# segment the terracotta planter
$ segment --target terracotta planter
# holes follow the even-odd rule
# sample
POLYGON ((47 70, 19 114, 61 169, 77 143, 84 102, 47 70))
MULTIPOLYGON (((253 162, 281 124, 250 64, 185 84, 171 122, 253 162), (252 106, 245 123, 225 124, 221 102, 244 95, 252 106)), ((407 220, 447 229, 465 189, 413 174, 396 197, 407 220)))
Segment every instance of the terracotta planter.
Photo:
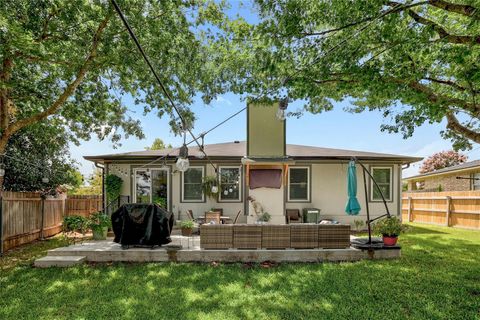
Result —
POLYGON ((383 242, 385 246, 395 246, 397 244, 398 236, 389 236, 383 235, 383 242))
POLYGON ((192 230, 194 229, 190 228, 181 228, 182 236, 191 236, 192 234, 192 230))

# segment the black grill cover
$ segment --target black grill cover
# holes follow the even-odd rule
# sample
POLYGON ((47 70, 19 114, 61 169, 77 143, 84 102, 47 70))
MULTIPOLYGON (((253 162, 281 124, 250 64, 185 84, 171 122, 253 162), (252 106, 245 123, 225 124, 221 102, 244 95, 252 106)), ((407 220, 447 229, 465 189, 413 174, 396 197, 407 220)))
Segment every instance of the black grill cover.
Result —
POLYGON ((167 244, 171 242, 170 234, 173 227, 174 219, 173 214, 154 204, 124 204, 116 211, 111 215, 112 223, 112 228, 115 235, 114 241, 125 246, 134 245, 147 246, 151 246, 167 244))

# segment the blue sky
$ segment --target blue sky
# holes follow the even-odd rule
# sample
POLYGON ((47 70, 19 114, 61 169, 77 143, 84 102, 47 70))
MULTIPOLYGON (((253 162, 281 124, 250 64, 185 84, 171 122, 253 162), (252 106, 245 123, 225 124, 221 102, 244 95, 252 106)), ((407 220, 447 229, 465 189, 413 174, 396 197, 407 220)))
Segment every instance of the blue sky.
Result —
MULTIPOLYGON (((444 128, 444 124, 432 125, 426 124, 417 129, 413 137, 406 140, 399 134, 391 134, 380 131, 380 125, 386 121, 379 112, 368 112, 357 114, 352 114, 343 110, 349 102, 336 103, 333 111, 315 115, 307 113, 299 119, 293 118, 287 118, 287 143, 336 148, 399 154, 425 157, 435 152, 450 149, 451 145, 449 141, 443 140, 438 133, 444 128)), ((92 163, 83 159, 83 155, 90 155, 134 151, 142 150, 152 144, 153 140, 158 137, 174 146, 179 146, 182 142, 181 137, 176 137, 171 133, 167 117, 159 119, 154 112, 143 117, 143 107, 133 105, 132 100, 127 97, 124 101, 129 107, 132 116, 141 120, 146 139, 141 140, 134 138, 124 139, 120 148, 114 149, 110 141, 99 141, 93 137, 90 141, 82 142, 80 146, 71 145, 71 151, 73 158, 79 161, 81 172, 86 176, 92 173, 93 167, 92 163)), ((198 98, 191 107, 198 119, 195 124, 194 133, 198 134, 209 129, 246 105, 239 95, 231 94, 226 94, 221 96, 210 105, 206 105, 198 98)), ((206 144, 246 139, 246 114, 243 112, 207 135, 205 139, 206 144)), ((480 159, 480 150, 476 144, 473 151, 468 153, 469 159, 480 159)), ((418 163, 404 172, 405 176, 415 174, 418 169, 418 163)), ((301 102, 296 102, 289 105, 289 110, 293 111, 301 107, 301 102)))
MULTIPOLYGON (((417 129, 413 137, 405 141, 400 134, 391 134, 380 131, 380 125, 386 121, 379 112, 367 112, 359 114, 352 114, 343 110, 349 102, 336 103, 333 111, 315 115, 306 113, 301 119, 291 118, 287 119, 287 143, 336 148, 378 152, 399 154, 424 157, 439 151, 451 149, 451 143, 442 139, 439 133, 445 127, 444 123, 432 125, 426 124, 417 129)), ((151 145, 155 138, 161 138, 166 144, 170 143, 174 146, 179 146, 183 140, 179 137, 175 137, 170 131, 167 118, 159 119, 154 112, 143 117, 143 106, 135 106, 130 96, 123 99, 129 108, 132 116, 141 120, 146 139, 140 140, 133 138, 123 140, 120 148, 114 150, 110 141, 101 142, 94 138, 90 141, 82 142, 80 146, 71 145, 71 155, 79 162, 81 171, 86 177, 93 172, 93 164, 83 159, 83 155, 90 155, 134 151, 142 150, 147 146, 151 145)), ((191 107, 198 119, 195 124, 194 132, 198 134, 211 128, 246 105, 239 95, 226 94, 221 96, 209 106, 204 105, 201 99, 196 99, 191 107)), ((246 114, 242 113, 206 136, 205 143, 217 143, 246 139, 246 114)), ((231 18, 240 16, 244 18, 250 23, 255 23, 259 20, 251 6, 251 1, 231 1, 228 13, 231 18)), ((480 150, 478 145, 474 145, 473 151, 467 153, 470 159, 480 159, 480 150)), ((415 164, 403 172, 405 177, 417 173, 419 164, 415 164)), ((290 112, 301 107, 301 103, 297 102, 289 105, 290 112)))

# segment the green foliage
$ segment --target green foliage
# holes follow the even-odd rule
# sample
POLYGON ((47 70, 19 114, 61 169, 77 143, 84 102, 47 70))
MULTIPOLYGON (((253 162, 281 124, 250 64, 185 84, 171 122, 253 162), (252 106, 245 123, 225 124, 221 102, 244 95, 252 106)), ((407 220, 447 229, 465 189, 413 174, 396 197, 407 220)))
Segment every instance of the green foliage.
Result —
POLYGON ((81 176, 76 169, 76 164, 70 157, 68 149, 68 143, 63 130, 56 128, 52 121, 45 121, 23 129, 19 131, 10 138, 6 151, 7 156, 4 159, 5 166, 4 189, 14 191, 32 191, 47 190, 54 195, 58 187, 63 186, 70 188, 78 187, 81 183, 81 176), (49 179, 48 183, 41 182, 44 177, 49 179))
POLYGON ((63 231, 66 232, 78 232, 84 234, 85 234, 89 227, 90 227, 89 221, 86 217, 75 215, 71 215, 73 216, 65 216, 63 219, 63 231))
POLYGON ((182 220, 180 223, 180 227, 183 229, 192 229, 194 226, 194 222, 191 220, 182 220))
POLYGON ((375 233, 388 236, 399 236, 401 232, 405 229, 402 224, 400 220, 396 217, 392 217, 390 218, 382 219, 374 224, 374 228, 373 228, 375 233))
POLYGON ((269 220, 270 222, 271 216, 268 212, 264 212, 259 216, 258 221, 268 222, 269 220))
POLYGON ((362 230, 365 224, 365 222, 364 221, 359 219, 355 219, 354 222, 355 228, 357 232, 362 230))
POLYGON ((120 196, 121 190, 123 183, 123 182, 122 178, 118 176, 113 174, 110 174, 106 176, 105 181, 105 188, 107 197, 107 201, 109 202, 114 200, 120 196))
POLYGON ((212 46, 212 56, 229 56, 228 60, 218 64, 218 77, 233 74, 244 81, 231 81, 231 89, 235 92, 278 99, 287 95, 292 99, 305 102, 301 110, 289 110, 292 116, 301 116, 304 112, 319 113, 331 110, 334 102, 345 100, 353 103, 353 107, 346 109, 351 112, 376 111, 385 117, 386 123, 381 126, 381 130, 395 133, 402 133, 405 138, 411 137, 416 128, 424 124, 447 123, 441 136, 452 140, 455 149, 470 148, 472 142, 480 143, 480 105, 478 97, 480 90, 480 44, 478 40, 480 29, 478 14, 480 7, 478 1, 460 1, 458 12, 450 6, 440 6, 438 1, 362 1, 340 0, 336 1, 259 0, 255 1, 260 23, 250 24, 243 20, 227 23, 223 28, 231 37, 220 37, 212 46))
MULTIPOLYGON (((160 90, 156 81, 135 47, 122 22, 115 12, 110 1, 61 1, 1 0, 0 5, 0 90, 1 101, 0 124, 0 153, 3 145, 17 129, 48 119, 58 130, 62 130, 68 140, 78 143, 95 135, 101 140, 109 139, 117 146, 122 137, 134 136, 144 138, 140 121, 129 115, 132 106, 127 106, 122 98, 127 95, 132 95, 138 112, 155 112, 160 117, 167 115, 176 118, 166 96, 160 90)), ((195 118, 189 107, 198 91, 212 97, 225 90, 210 73, 215 64, 206 48, 217 32, 215 27, 228 20, 224 12, 225 4, 212 1, 155 1, 132 0, 118 2, 173 99, 181 108, 182 114, 193 124, 195 118)), ((171 121, 174 132, 178 132, 178 122, 171 121)))
POLYGON ((0 266, 6 264, 0 276, 2 287, 0 291, 0 319, 5 320, 30 319, 86 319, 127 318, 150 319, 292 319, 369 319, 373 320, 396 319, 477 319, 480 302, 478 298, 480 266, 478 260, 480 253, 480 232, 476 231, 416 224, 400 239, 403 254, 399 259, 367 260, 349 263, 283 263, 266 268, 259 264, 228 263, 224 264, 154 263, 133 263, 93 264, 62 269, 54 268, 44 269, 32 268, 33 257, 43 256, 56 245, 61 245, 54 239, 33 243, 8 252, 0 260, 0 266), (124 301, 127 294, 130 303, 119 303, 112 309, 112 301, 124 301))
POLYGON ((149 150, 160 150, 168 148, 172 148, 172 146, 171 144, 165 145, 162 139, 158 138, 156 138, 153 142, 151 146, 144 149, 149 150))
POLYGON ((216 193, 212 193, 212 187, 214 186, 218 186, 218 181, 216 176, 206 176, 203 178, 202 185, 202 189, 205 196, 213 200, 217 200, 218 198, 218 189, 216 193))
POLYGON ((109 216, 102 212, 97 212, 92 214, 91 214, 89 218, 88 219, 88 225, 90 229, 100 231, 105 228, 110 227, 111 227, 111 220, 109 216))
POLYGON ((161 197, 155 196, 153 200, 154 203, 165 209, 167 208, 167 198, 163 197, 161 197))
POLYGON ((98 195, 102 194, 102 172, 100 169, 96 168, 95 167, 94 171, 88 179, 88 185, 83 186, 73 190, 71 193, 69 190, 69 194, 82 195, 98 195))

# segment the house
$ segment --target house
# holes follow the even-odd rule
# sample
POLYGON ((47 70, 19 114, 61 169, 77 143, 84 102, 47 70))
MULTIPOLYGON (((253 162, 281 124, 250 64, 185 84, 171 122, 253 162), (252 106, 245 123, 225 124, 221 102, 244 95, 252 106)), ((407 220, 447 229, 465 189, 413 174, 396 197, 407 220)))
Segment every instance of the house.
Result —
POLYGON ((404 179, 407 185, 409 191, 461 191, 480 190, 480 160, 476 160, 437 170, 429 173, 421 174, 410 177, 404 179))
MULTIPOLYGON (((104 166, 105 174, 116 174, 124 180, 121 195, 129 196, 132 202, 154 202, 162 205, 174 213, 177 218, 184 219, 186 210, 192 210, 195 217, 201 216, 212 208, 223 208, 223 215, 234 217, 238 211, 242 211, 240 222, 254 223, 257 218, 252 202, 260 203, 264 210, 271 215, 270 223, 285 223, 285 209, 317 208, 321 210, 321 217, 352 224, 355 219, 366 219, 362 170, 357 170, 358 182, 358 196, 362 209, 359 216, 347 216, 344 210, 347 199, 347 163, 354 157, 363 163, 371 172, 385 195, 391 214, 400 215, 402 166, 421 160, 420 158, 398 155, 286 144, 286 120, 278 120, 275 115, 279 104, 266 105, 249 105, 247 109, 247 141, 236 141, 202 146, 205 154, 194 143, 180 152, 184 153, 188 150, 189 169, 183 172, 177 169, 178 148, 89 156, 84 158, 104 166), (212 177, 215 185, 211 191, 218 191, 212 198, 203 193, 202 182, 206 177, 212 177)), ((385 210, 379 193, 368 178, 367 191, 371 217, 384 214, 385 210)))

